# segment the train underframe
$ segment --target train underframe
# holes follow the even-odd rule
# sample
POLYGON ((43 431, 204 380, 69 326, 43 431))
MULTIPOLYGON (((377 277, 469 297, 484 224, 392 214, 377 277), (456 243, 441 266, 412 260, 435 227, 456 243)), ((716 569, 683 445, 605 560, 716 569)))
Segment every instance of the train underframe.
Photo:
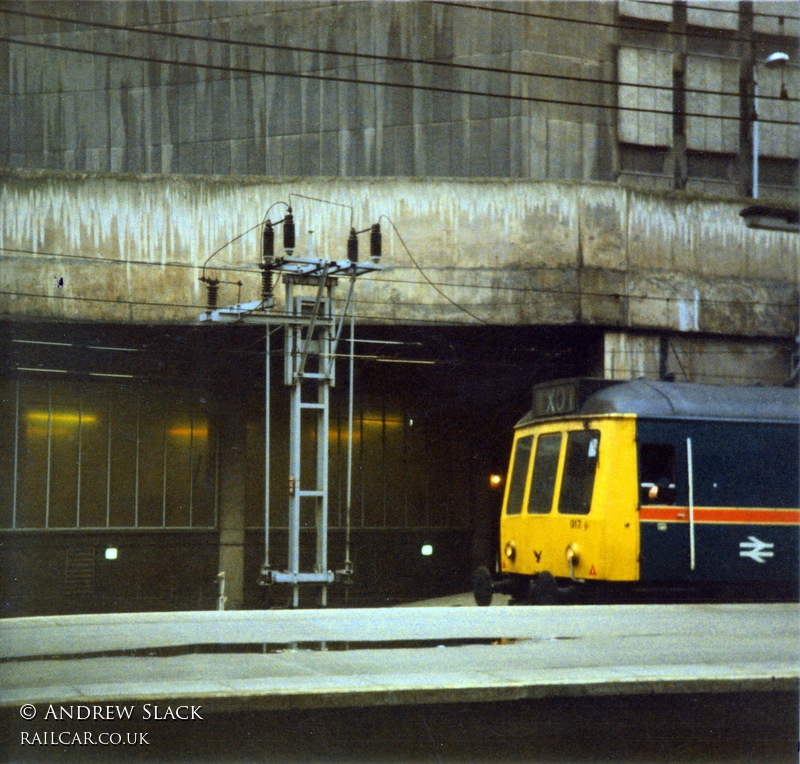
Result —
POLYGON ((507 596, 509 605, 642 604, 761 602, 792 602, 800 600, 800 582, 737 582, 633 581, 625 582, 593 581, 556 577, 546 570, 534 575, 509 574, 496 579, 486 567, 479 567, 473 572, 472 585, 475 602, 480 606, 490 605, 495 594, 507 596))

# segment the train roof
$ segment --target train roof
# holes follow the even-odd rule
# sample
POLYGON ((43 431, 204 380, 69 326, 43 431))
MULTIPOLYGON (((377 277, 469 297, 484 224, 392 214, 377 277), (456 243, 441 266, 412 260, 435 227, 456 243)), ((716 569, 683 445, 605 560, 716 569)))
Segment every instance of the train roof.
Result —
POLYGON ((724 386, 689 383, 636 380, 625 382, 614 382, 606 380, 567 380, 559 383, 534 387, 534 407, 519 424, 523 424, 556 416, 584 416, 614 414, 632 414, 642 418, 677 419, 697 419, 783 422, 800 424, 800 388, 724 386), (567 391, 570 385, 574 391, 571 410, 548 412, 537 409, 537 393, 540 402, 543 394, 553 399, 553 391, 559 390, 559 384, 567 391))

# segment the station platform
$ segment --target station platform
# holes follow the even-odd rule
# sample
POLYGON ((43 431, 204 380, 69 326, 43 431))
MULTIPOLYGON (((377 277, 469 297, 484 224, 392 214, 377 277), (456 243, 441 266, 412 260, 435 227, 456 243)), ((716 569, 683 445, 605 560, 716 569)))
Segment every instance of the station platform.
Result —
POLYGON ((212 764, 271 761, 295 764, 314 762, 471 762, 692 762, 797 761, 800 609, 797 604, 654 605, 476 608, 466 595, 406 607, 353 610, 244 611, 122 614, 10 619, 0 621, 0 760, 17 763, 154 761, 212 764))
POLYGON ((149 613, 25 618, 0 620, 0 704, 93 703, 166 699, 220 710, 242 708, 277 709, 506 700, 589 695, 794 691, 800 679, 800 606, 784 604, 660 605, 477 608, 440 606, 354 610, 309 610, 149 613))

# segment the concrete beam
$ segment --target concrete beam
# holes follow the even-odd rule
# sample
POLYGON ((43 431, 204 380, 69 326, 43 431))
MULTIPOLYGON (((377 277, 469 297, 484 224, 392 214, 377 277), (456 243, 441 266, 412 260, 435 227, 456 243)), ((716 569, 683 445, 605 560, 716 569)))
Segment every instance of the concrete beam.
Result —
MULTIPOLYGON (((39 171, 10 171, 0 174, 0 201, 6 214, 0 222, 0 313, 15 319, 52 319, 144 323, 194 323, 205 307, 202 265, 216 252, 205 273, 241 284, 241 300, 257 299, 260 290, 258 225, 274 202, 292 203, 298 226, 298 251, 336 260, 344 256, 350 225, 360 229, 382 220, 386 272, 359 285, 357 307, 361 322, 425 323, 431 320, 466 323, 519 324, 582 323, 629 329, 786 338, 796 335, 799 239, 790 232, 749 229, 740 219, 741 204, 733 201, 591 183, 421 179, 276 179, 204 177, 79 175, 39 171)), ((239 302, 239 286, 222 284, 220 304, 239 302)), ((269 213, 273 221, 282 217, 287 206, 278 203, 269 213)))

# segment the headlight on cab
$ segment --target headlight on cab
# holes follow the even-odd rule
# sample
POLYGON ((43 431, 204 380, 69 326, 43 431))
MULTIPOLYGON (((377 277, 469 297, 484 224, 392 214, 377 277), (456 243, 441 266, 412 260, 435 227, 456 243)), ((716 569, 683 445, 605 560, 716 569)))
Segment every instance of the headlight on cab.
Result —
POLYGON ((571 544, 566 547, 565 554, 566 560, 568 565, 570 578, 575 579, 575 567, 579 561, 579 555, 577 545, 571 544))

